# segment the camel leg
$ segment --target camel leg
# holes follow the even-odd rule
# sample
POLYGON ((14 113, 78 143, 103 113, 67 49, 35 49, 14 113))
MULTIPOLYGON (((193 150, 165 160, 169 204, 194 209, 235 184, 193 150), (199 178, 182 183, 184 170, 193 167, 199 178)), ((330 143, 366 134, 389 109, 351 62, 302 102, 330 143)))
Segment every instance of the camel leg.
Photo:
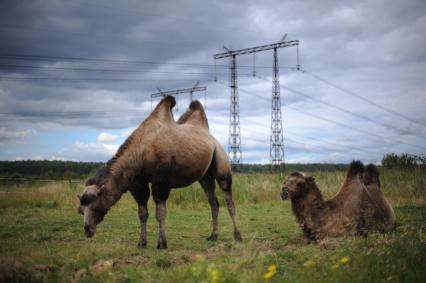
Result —
POLYGON ((160 168, 157 174, 153 176, 152 181, 152 192, 154 201, 156 205, 156 218, 159 223, 159 235, 157 245, 157 249, 167 249, 167 241, 165 231, 166 227, 165 226, 165 222, 167 211, 166 206, 166 202, 168 198, 170 191, 170 178, 169 169, 162 169, 160 168))
POLYGON ((216 241, 218 236, 218 222, 219 204, 218 200, 215 194, 215 182, 214 178, 209 176, 205 176, 204 178, 199 181, 208 199, 211 208, 212 222, 212 230, 211 235, 205 240, 212 241, 216 241))
POLYGON ((167 211, 166 206, 166 201, 157 201, 156 204, 156 218, 159 223, 159 236, 157 244, 157 249, 167 249, 167 241, 165 231, 165 220, 167 211))
POLYGON ((232 197, 232 178, 233 177, 230 176, 226 177, 222 177, 217 179, 218 182, 224 194, 225 200, 227 205, 228 211, 231 217, 233 223, 234 231, 233 235, 235 241, 241 242, 242 240, 241 234, 237 226, 237 224, 235 218, 236 211, 234 203, 232 197))
POLYGON ((149 215, 148 210, 147 203, 150 196, 150 193, 148 183, 143 183, 143 185, 139 187, 136 187, 129 190, 136 201, 138 205, 138 213, 141 227, 140 234, 140 239, 138 245, 139 247, 144 248, 146 247, 147 243, 147 237, 146 226, 149 215))

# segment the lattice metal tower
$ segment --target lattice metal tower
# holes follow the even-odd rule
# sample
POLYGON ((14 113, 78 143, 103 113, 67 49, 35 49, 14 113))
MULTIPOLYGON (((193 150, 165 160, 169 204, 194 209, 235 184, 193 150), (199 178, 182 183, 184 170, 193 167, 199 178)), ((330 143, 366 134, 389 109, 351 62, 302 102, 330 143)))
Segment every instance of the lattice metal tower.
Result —
POLYGON ((238 94, 237 80, 236 59, 236 55, 230 56, 230 83, 231 93, 230 114, 229 137, 229 143, 231 159, 231 163, 235 166, 239 166, 242 162, 241 138, 240 129, 239 103, 238 94))
POLYGON ((199 81, 197 81, 195 85, 191 88, 180 89, 164 91, 158 89, 158 92, 156 93, 151 94, 151 111, 153 107, 153 99, 166 96, 168 95, 172 95, 177 96, 175 95, 185 94, 189 93, 190 102, 193 100, 194 92, 197 92, 204 91, 204 107, 206 107, 206 92, 207 88, 204 86, 199 86, 199 81))
POLYGON ((273 75, 272 98, 271 126, 270 147, 270 160, 273 167, 279 167, 284 161, 284 154, 283 131, 282 121, 281 102, 280 93, 279 74, 278 63, 277 48, 274 48, 273 61, 273 75))
MULTIPOLYGON (((271 145, 270 151, 271 163, 274 165, 280 164, 284 162, 283 132, 282 123, 281 112, 280 93, 278 68, 277 49, 287 47, 294 46, 298 47, 299 41, 295 40, 285 41, 286 35, 277 43, 269 44, 236 50, 232 50, 225 48, 226 52, 219 53, 214 55, 215 60, 227 57, 231 57, 230 72, 231 104, 229 142, 230 146, 231 162, 233 165, 240 164, 242 159, 239 111, 239 107, 237 85, 236 60, 236 55, 241 55, 254 53, 274 49, 274 67, 272 99, 271 138, 270 137, 271 145)), ((297 62, 297 69, 299 69, 299 60, 297 62)), ((297 60, 298 60, 298 52, 297 54, 297 60)))

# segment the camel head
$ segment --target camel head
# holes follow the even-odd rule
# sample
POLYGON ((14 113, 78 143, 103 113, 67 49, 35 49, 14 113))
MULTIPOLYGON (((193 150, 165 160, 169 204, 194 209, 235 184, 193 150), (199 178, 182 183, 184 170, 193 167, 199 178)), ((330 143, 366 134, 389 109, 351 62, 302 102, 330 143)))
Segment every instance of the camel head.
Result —
POLYGON ((103 181, 106 171, 104 166, 97 173, 95 177, 90 179, 86 181, 86 185, 85 189, 82 194, 78 196, 80 203, 78 210, 79 213, 84 216, 84 230, 86 237, 91 237, 95 234, 96 230, 96 226, 102 221, 108 210, 108 208, 106 208, 105 201, 107 198, 107 190, 104 184, 100 183, 101 179, 103 181))
POLYGON ((306 177, 304 173, 299 172, 295 172, 291 174, 290 174, 284 182, 282 187, 281 196, 283 200, 288 198, 292 199, 296 199, 300 198, 304 196, 309 192, 310 188, 309 183, 314 181, 316 179, 313 177, 306 177))

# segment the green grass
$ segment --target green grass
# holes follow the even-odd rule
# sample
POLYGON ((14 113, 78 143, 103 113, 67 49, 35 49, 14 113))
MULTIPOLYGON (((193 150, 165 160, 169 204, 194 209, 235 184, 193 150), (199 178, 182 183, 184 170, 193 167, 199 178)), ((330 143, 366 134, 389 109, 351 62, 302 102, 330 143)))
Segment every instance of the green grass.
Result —
MULTIPOLYGON (((82 217, 76 211, 78 201, 75 195, 84 188, 80 185, 76 186, 61 182, 44 185, 3 185, 0 190, 0 282, 5 274, 13 281, 28 282, 55 282, 59 281, 102 282, 263 282, 422 282, 426 276, 426 173, 419 171, 383 171, 382 176, 383 190, 395 207, 398 225, 396 231, 385 235, 373 233, 367 238, 347 238, 329 239, 314 245, 305 243, 291 213, 290 203, 279 199, 280 185, 284 177, 272 174, 235 174, 234 179, 234 196, 237 207, 238 222, 244 239, 243 243, 234 243, 232 239, 232 226, 220 192, 219 239, 214 243, 205 241, 210 232, 210 211, 204 194, 197 183, 188 188, 173 191, 168 203, 167 232, 169 249, 165 252, 155 249, 158 229, 152 202, 149 203, 150 217, 148 224, 148 246, 145 250, 136 247, 139 235, 139 224, 136 204, 128 193, 111 210, 100 225, 94 238, 86 239, 83 234, 82 217), (277 266, 276 272, 269 280, 263 277, 271 265, 277 266), (348 262, 342 262, 342 258, 347 258, 348 262)), ((337 191, 345 176, 344 172, 312 172, 327 198, 333 196, 337 191)))

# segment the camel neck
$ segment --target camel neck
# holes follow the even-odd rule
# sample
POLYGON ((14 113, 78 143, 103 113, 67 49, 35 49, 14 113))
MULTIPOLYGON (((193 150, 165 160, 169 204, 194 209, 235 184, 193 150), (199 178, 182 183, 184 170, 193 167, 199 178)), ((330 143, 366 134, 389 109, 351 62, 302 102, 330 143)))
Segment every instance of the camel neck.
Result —
POLYGON ((116 184, 124 184, 118 180, 114 180, 114 176, 110 175, 106 183, 106 185, 104 189, 105 191, 103 195, 103 202, 106 209, 108 209, 112 206, 120 199, 122 195, 125 191, 124 186, 119 186, 116 184))
POLYGON ((315 218, 319 211, 323 206, 324 202, 321 195, 313 192, 310 193, 300 198, 292 199, 292 209, 297 218, 300 223, 305 223, 307 219, 311 219, 315 218))

